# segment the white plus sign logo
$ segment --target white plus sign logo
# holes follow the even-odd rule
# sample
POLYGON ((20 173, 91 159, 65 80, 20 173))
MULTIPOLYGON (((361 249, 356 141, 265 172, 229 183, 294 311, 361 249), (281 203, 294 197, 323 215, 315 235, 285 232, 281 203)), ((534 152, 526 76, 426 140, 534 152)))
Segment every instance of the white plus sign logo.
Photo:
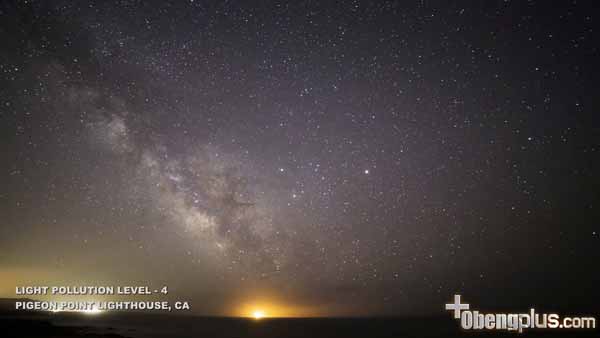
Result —
POLYGON ((453 310, 454 312, 454 317, 455 319, 459 319, 461 317, 460 314, 462 310, 469 310, 469 304, 462 304, 461 301, 461 296, 459 295, 454 295, 454 303, 449 304, 445 304, 445 309, 448 310, 453 310))

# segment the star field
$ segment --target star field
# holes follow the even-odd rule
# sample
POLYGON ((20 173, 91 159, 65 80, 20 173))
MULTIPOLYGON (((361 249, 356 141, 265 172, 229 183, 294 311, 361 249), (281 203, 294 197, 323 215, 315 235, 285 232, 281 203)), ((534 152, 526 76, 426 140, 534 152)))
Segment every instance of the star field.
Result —
POLYGON ((231 305, 261 296, 306 308, 311 315, 352 315, 433 313, 457 290, 491 305, 550 304, 548 296, 577 282, 580 288, 554 305, 588 304, 595 273, 588 268, 598 260, 598 119, 595 92, 598 71, 597 14, 579 2, 554 3, 506 1, 472 5, 429 2, 353 1, 336 4, 313 2, 217 2, 197 1, 58 1, 3 4, 0 10, 0 107, 3 173, 1 181, 0 270, 24 269, 12 278, 99 281, 150 281, 167 285, 194 300, 198 314, 231 314, 231 305), (497 299, 501 291, 514 296, 497 299))

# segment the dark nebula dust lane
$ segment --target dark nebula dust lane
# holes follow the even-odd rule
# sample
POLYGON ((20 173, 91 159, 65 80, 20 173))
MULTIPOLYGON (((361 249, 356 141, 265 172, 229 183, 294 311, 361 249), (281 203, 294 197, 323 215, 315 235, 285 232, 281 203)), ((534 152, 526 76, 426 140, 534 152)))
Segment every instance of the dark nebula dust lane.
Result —
POLYGON ((600 145, 597 95, 598 15, 589 4, 505 1, 478 4, 413 1, 285 2, 197 1, 84 1, 2 2, 0 9, 0 164, 0 297, 12 297, 15 286, 23 283, 104 285, 143 281, 172 287, 174 293, 190 298, 197 314, 240 315, 250 304, 265 304, 277 315, 305 316, 439 314, 452 294, 461 292, 485 307, 543 306, 593 308, 595 272, 592 268, 600 257, 598 153, 600 145))

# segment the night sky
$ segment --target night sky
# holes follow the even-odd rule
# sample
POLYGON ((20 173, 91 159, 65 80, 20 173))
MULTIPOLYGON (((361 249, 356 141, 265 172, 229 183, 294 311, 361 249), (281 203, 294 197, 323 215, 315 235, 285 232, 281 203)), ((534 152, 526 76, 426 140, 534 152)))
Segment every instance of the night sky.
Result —
POLYGON ((308 1, 270 2, 170 1, 38 1, 2 2, 0 13, 0 297, 13 297, 16 284, 123 285, 134 283, 169 286, 173 299, 191 300, 194 314, 243 315, 254 306, 266 308, 269 315, 308 316, 446 314, 442 306, 457 292, 473 304, 492 309, 566 309, 571 314, 598 307, 598 261, 600 257, 600 147, 598 17, 590 2, 496 1, 453 3, 430 1, 308 1))

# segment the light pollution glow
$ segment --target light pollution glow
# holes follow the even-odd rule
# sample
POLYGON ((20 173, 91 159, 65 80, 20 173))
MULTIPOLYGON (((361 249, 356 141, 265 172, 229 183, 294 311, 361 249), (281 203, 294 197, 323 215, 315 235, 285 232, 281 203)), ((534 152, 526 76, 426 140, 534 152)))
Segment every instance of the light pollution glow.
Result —
POLYGON ((265 318, 273 318, 306 317, 316 316, 316 312, 312 309, 300 307, 295 305, 285 304, 274 301, 256 301, 244 303, 237 308, 233 315, 237 317, 242 317, 258 319, 265 318))

